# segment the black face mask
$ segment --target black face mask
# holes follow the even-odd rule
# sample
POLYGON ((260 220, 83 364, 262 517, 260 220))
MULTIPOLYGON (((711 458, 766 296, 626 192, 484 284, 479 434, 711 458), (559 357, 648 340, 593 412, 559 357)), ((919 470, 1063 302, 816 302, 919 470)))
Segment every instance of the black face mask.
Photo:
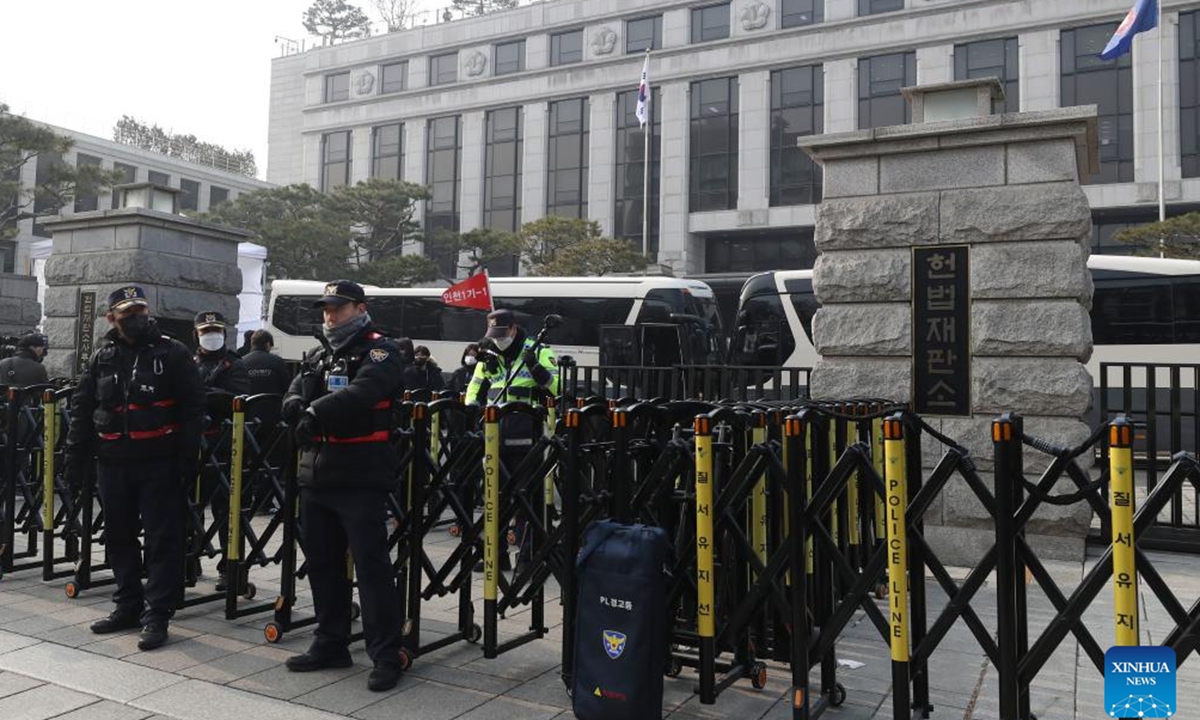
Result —
POLYGON ((119 319, 117 323, 121 333, 133 343, 138 343, 145 339, 150 329, 150 317, 146 314, 135 314, 119 319))

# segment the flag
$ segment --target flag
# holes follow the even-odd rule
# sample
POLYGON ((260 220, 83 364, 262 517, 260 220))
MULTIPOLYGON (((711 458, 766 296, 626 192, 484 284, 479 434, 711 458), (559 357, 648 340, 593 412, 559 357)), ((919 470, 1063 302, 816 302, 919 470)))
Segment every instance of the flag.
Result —
POLYGON ((1158 0, 1137 0, 1130 10, 1100 55, 1102 60, 1112 60, 1130 51, 1134 35, 1158 27, 1158 0))
POLYGON ((473 308, 489 311, 493 309, 489 280, 486 273, 480 273, 454 285, 442 292, 442 299, 444 304, 452 306, 473 308))
POLYGON ((642 71, 638 93, 638 99, 635 113, 640 125, 645 126, 648 121, 648 111, 650 87, 648 77, 649 58, 650 56, 649 51, 647 51, 642 71))

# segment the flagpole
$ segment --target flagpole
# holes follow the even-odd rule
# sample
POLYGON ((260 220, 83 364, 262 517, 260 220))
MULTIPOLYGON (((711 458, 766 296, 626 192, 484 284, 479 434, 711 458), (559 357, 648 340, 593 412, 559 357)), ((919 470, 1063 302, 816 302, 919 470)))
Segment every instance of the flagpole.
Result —
MULTIPOLYGON (((652 89, 648 81, 647 74, 646 103, 646 121, 643 127, 644 138, 643 177, 643 207, 642 230, 642 255, 646 256, 648 252, 648 244, 650 193, 651 139, 653 128, 653 122, 652 89)), ((647 68, 651 50, 647 47, 645 63, 647 68)))
MULTIPOLYGON (((1158 191, 1159 221, 1165 221, 1165 202, 1164 181, 1165 177, 1164 146, 1164 101, 1163 78, 1163 42, 1164 26, 1162 20, 1162 0, 1157 0, 1158 24, 1158 65, 1157 69, 1158 81, 1158 191)), ((1163 257, 1163 248, 1160 240, 1160 257, 1163 257)))

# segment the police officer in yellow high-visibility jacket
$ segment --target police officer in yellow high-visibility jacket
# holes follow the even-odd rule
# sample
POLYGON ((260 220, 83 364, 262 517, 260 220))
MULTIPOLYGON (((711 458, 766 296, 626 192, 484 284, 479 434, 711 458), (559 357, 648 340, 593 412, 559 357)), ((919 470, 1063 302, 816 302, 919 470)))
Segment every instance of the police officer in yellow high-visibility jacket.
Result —
MULTIPOLYGON (((519 401, 537 406, 544 395, 557 395, 559 384, 558 371, 554 351, 527 335, 510 310, 495 310, 487 316, 488 327, 486 344, 494 346, 494 352, 482 355, 487 359, 478 363, 466 390, 466 402, 480 405, 519 401)), ((512 415, 505 418, 501 425, 501 462, 509 473, 515 470, 531 448, 540 428, 527 416, 512 415)), ((520 550, 517 567, 519 574, 530 553, 530 545, 525 542, 524 523, 518 523, 517 531, 520 550)), ((501 553, 501 567, 508 567, 508 554, 501 553)))

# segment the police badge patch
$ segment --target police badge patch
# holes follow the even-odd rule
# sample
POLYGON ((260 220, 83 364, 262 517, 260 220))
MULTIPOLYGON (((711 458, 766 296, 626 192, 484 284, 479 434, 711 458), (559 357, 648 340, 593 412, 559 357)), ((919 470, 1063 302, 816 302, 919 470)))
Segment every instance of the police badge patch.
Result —
POLYGON ((389 356, 388 352, 382 349, 372 349, 369 353, 369 357, 373 362, 378 363, 382 362, 389 356))

